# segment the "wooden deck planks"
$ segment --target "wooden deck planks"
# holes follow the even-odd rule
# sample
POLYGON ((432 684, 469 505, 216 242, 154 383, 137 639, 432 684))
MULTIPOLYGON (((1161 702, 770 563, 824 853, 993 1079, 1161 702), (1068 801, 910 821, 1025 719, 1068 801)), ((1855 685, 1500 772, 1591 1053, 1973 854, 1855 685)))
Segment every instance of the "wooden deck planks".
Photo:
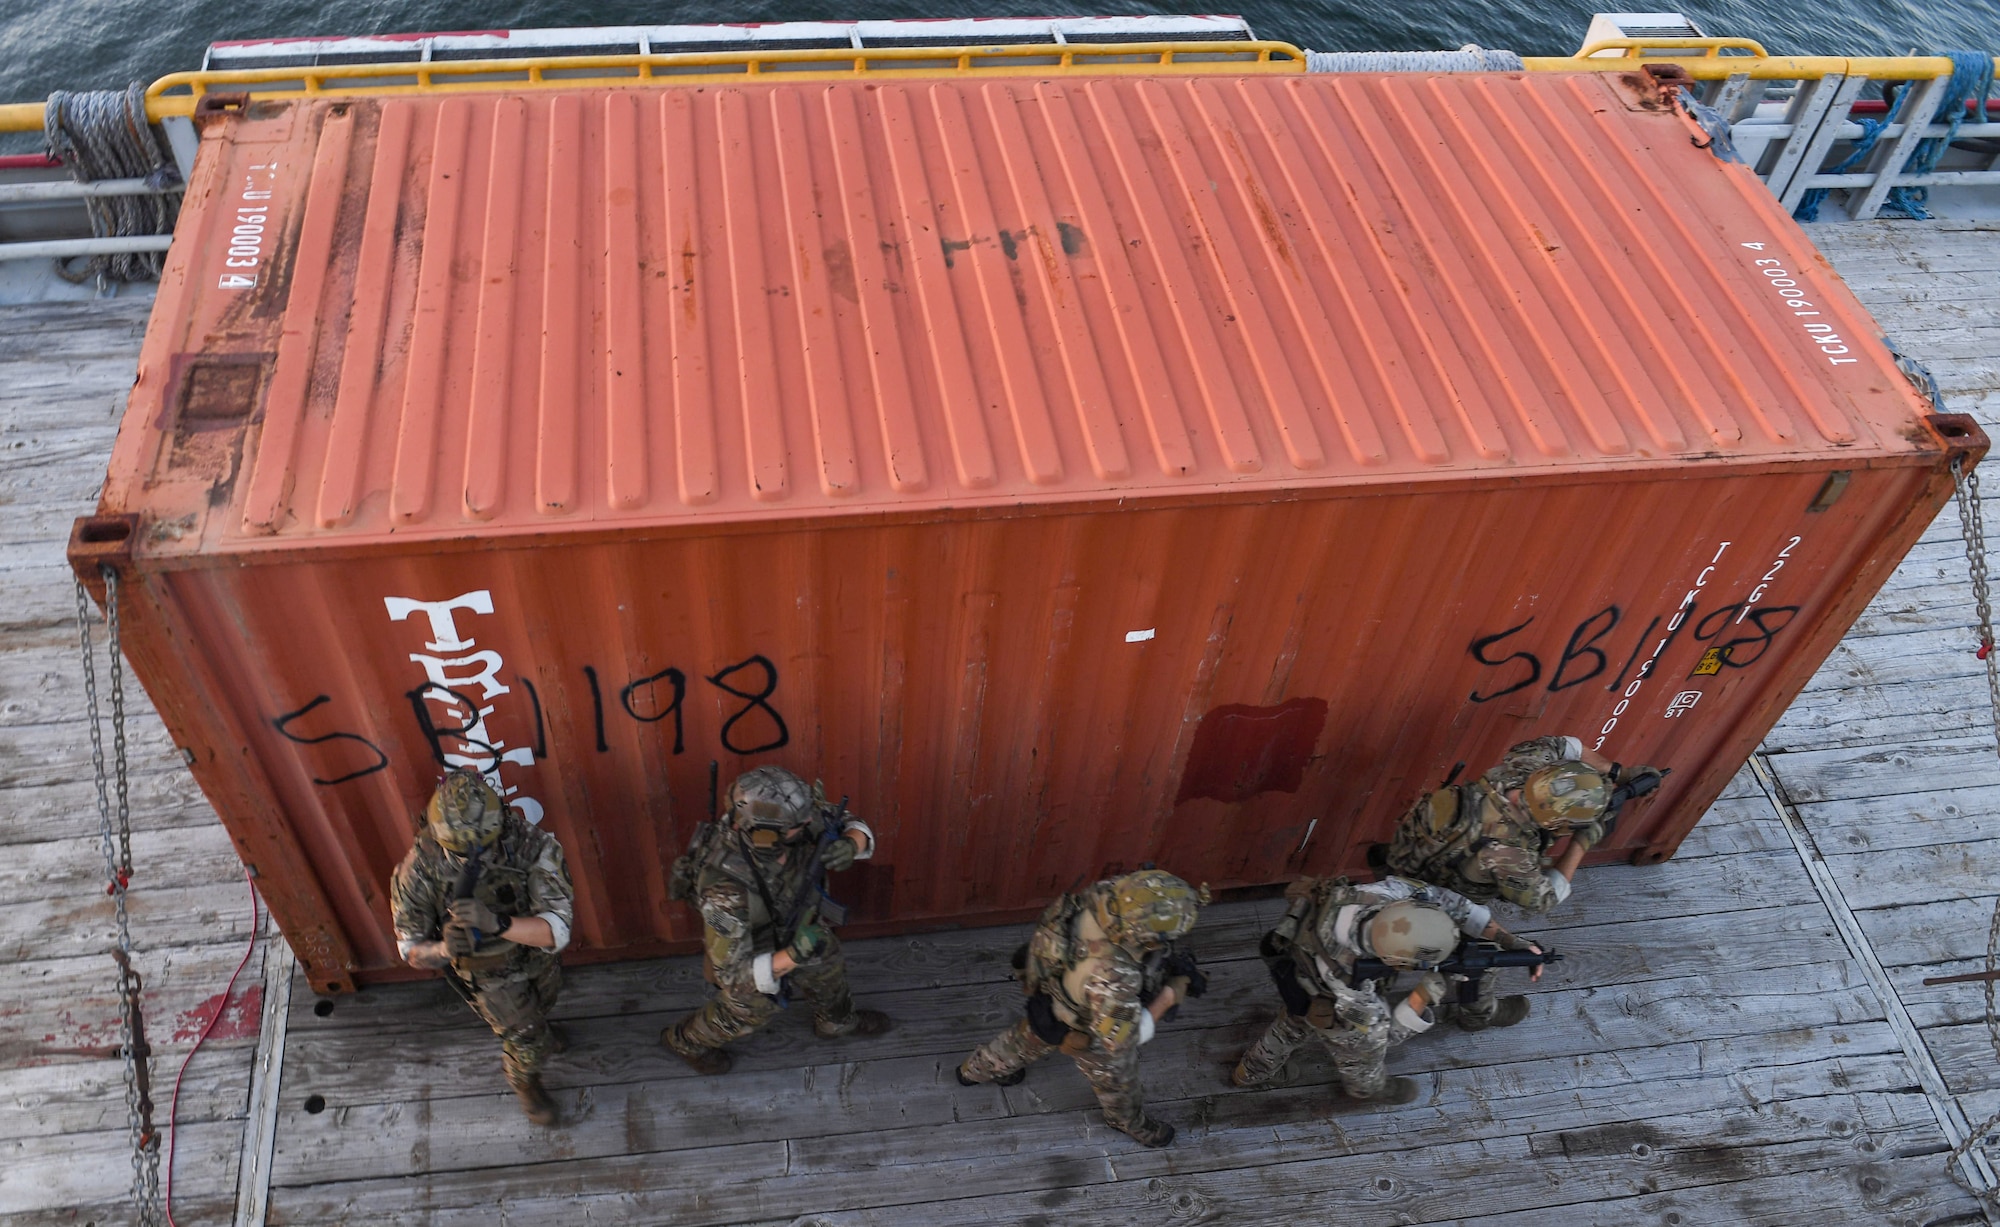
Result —
MULTIPOLYGON (((295 980, 281 1084, 271 1223, 491 1223, 603 1222, 806 1223, 1298 1222, 1299 1206, 1341 1223, 1615 1224, 1974 1223, 1979 1211, 1942 1173, 1942 1135, 1880 1000, 1844 944, 1768 798, 1744 772, 1667 866, 1593 868, 1570 903, 1532 928, 1570 956, 1535 992, 1536 1017, 1508 1032, 1424 1036, 1391 1058, 1426 1091, 1416 1105, 1331 1112, 1323 1060, 1298 1057, 1292 1086, 1237 1093, 1220 1076, 1272 1006, 1260 965, 1245 956, 1275 909, 1268 900, 1213 907, 1198 934, 1216 989, 1146 1050, 1148 1097, 1184 1134, 1168 1152, 1146 1152, 1102 1128, 1082 1080, 1058 1057, 1013 1089, 957 1087, 950 1067, 1018 1006, 1004 967, 1018 927, 861 942, 850 947, 857 997, 892 1011, 902 1026, 883 1039, 820 1044, 793 1017, 744 1045, 735 1074, 700 1080, 657 1049, 653 1036, 704 991, 690 959, 573 969, 561 1009, 573 1043, 548 1078, 573 1123, 552 1134, 525 1125, 504 1088, 493 1038, 436 982, 374 987, 330 1005, 295 980)), ((58 534, 94 494, 145 317, 141 304, 40 308, 0 331, 0 565, 17 594, 0 629, 0 900, 0 1224, 114 1219, 126 1178, 116 1062, 84 1055, 112 1017, 79 696, 70 664, 70 592, 58 534)), ((1921 976, 1970 968, 1983 953, 2000 840, 2000 788, 1954 518, 1948 509, 1777 728, 1764 754, 1955 1095, 1975 1116, 2000 1106, 1979 987, 1922 988, 1921 976)), ((133 898, 151 1019, 197 1018, 241 952, 247 898, 230 849, 154 718, 135 703, 135 856, 152 877, 133 898)), ((1814 229, 1837 267, 1964 409, 2000 417, 2000 334, 1952 285, 2000 266, 2000 234, 1987 227, 1897 224, 1814 229)), ((177 1204, 183 1221, 224 1221, 232 1211, 254 1039, 256 1007, 189 1072, 177 1204)))

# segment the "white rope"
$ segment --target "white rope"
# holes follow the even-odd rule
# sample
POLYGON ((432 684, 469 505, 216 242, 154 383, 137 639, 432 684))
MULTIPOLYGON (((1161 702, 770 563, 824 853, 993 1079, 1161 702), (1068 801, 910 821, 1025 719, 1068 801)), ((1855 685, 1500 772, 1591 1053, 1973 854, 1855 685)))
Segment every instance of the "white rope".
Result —
MULTIPOLYGON (((178 170, 164 152, 147 116, 144 84, 136 82, 123 91, 52 92, 45 111, 45 134, 50 155, 63 163, 77 182, 142 178, 157 194, 91 198, 86 201, 94 235, 100 238, 171 234, 178 211, 178 197, 164 193, 179 182, 178 170)), ((165 255, 154 252, 123 252, 93 256, 79 271, 58 260, 57 271, 71 282, 82 282, 94 278, 127 281, 158 280, 165 255)))
POLYGON ((1490 50, 1469 44, 1455 51, 1399 52, 1306 52, 1307 71, 1315 73, 1407 72, 1428 73, 1508 72, 1524 71, 1524 63, 1518 54, 1505 50, 1490 50))

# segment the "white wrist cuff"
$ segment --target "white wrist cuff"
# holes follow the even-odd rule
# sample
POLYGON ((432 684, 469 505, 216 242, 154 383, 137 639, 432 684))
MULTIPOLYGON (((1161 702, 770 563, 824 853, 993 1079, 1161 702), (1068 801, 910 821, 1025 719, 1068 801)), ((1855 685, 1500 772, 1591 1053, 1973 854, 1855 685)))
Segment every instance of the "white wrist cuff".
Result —
POLYGON ((1565 759, 1580 761, 1583 748, 1581 740, 1573 736, 1566 736, 1562 738, 1565 759))
POLYGON ((569 943, 571 935, 571 927, 569 923, 553 912, 536 913, 537 918, 543 920, 549 925, 554 941, 551 952, 558 953, 565 949, 569 943))
POLYGON ((857 853, 855 860, 860 861, 871 859, 876 848, 876 837, 871 827, 860 819, 848 818, 846 827, 849 832, 859 830, 865 835, 866 843, 857 853))
POLYGON ((1461 928, 1469 936, 1480 937, 1493 919, 1491 909, 1485 905, 1473 903, 1469 905, 1468 916, 1461 928))
POLYGON ((418 943, 418 939, 406 939, 398 938, 397 947, 400 957, 407 961, 411 952, 418 943))
POLYGON ((1429 1030, 1434 1024, 1434 1018, 1428 1017, 1428 1009, 1422 1015, 1412 1009, 1407 998, 1394 1007, 1393 1017, 1397 1025, 1414 1034, 1421 1034, 1429 1030))
POLYGON ((1150 1010, 1142 1009, 1139 1014, 1138 1025, 1138 1042, 1142 1045, 1150 1041, 1155 1035, 1157 1028, 1156 1022, 1150 1010))
POLYGON ((1569 879, 1554 869, 1544 870, 1544 875, 1555 898, 1557 904, 1564 902, 1569 897, 1572 888, 1569 879))
POLYGON ((756 957, 752 965, 753 980, 759 992, 769 995, 776 995, 780 990, 780 984, 772 968, 773 954, 764 954, 756 957))

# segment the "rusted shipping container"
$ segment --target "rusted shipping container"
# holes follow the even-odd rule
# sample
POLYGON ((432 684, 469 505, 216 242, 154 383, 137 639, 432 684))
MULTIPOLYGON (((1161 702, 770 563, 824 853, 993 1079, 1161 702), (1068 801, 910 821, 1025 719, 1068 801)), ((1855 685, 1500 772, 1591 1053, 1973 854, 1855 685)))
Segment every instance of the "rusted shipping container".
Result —
POLYGON ((80 574, 118 567, 129 655, 319 988, 397 974, 384 885, 443 764, 477 763, 566 844, 576 879, 578 953, 609 958, 689 948, 695 917, 665 898, 664 869, 705 811, 707 765, 775 761, 824 780, 877 827, 883 855, 841 879, 861 932, 1017 919, 1076 882, 1150 860, 1222 887, 1359 867, 1401 809, 1463 759, 1474 773, 1521 736, 1572 731, 1615 758, 1677 768, 1598 856, 1666 858, 1950 494, 1948 456, 1984 454, 1970 421, 1930 416, 1854 298, 1747 169, 1716 160, 1645 86, 1611 78, 1498 76, 959 77, 262 102, 211 116, 100 507, 71 547, 80 574))

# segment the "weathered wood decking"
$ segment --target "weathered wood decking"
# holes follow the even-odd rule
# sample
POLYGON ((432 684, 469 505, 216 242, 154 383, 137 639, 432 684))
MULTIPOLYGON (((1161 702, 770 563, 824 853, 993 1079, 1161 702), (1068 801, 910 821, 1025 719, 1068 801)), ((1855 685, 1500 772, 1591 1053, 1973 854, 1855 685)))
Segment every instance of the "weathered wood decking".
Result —
MULTIPOLYGON (((1274 1004, 1252 950, 1272 904, 1211 908, 1198 935, 1216 986, 1144 1054, 1149 1098, 1183 1133, 1170 1150, 1149 1153, 1103 1128, 1076 1073, 1050 1061, 1012 1090, 957 1087, 951 1066, 1019 1006, 1003 963, 1019 932, 988 930, 854 944, 856 993, 897 1016, 899 1030, 878 1040, 820 1043, 793 1017, 743 1047, 735 1074, 701 1080, 653 1046, 659 1027, 700 998, 699 970, 687 959, 573 971, 560 1011, 572 1044, 548 1075, 571 1123, 554 1133, 526 1126, 502 1083, 493 1041, 439 984, 378 988, 328 1003, 279 975, 270 986, 285 1028, 273 1115, 250 1111, 265 985, 261 953, 183 1087, 175 1211, 180 1223, 230 1223, 268 1196, 269 1223, 1124 1223, 1532 1223, 1722 1225, 1973 1223, 1983 1214, 1944 1174, 1939 1107, 1979 1119, 2000 1108, 2000 1084, 1977 985, 1923 989, 1922 976, 1973 969, 1983 953, 2000 857, 2000 783, 1955 518, 1948 510, 1777 728, 1760 756, 1774 794, 1747 768, 1670 864, 1597 869, 1542 927, 1569 958, 1535 994, 1535 1018, 1507 1032, 1426 1036, 1391 1061, 1426 1090, 1413 1106, 1328 1112, 1324 1066, 1304 1061, 1292 1087, 1231 1091, 1222 1072, 1274 1004), (269 1175, 240 1157, 274 1137, 269 1175)), ((120 1222, 128 1174, 108 943, 62 540, 99 479, 144 321, 142 303, 0 311, 0 669, 0 1224, 120 1222)), ((173 1073, 249 936, 249 895, 229 846, 140 697, 134 700, 135 923, 163 1121, 173 1073)), ((2000 421, 2000 312, 1975 297, 2000 271, 2000 230, 1958 223, 1820 226, 1813 234, 1903 347, 1933 365, 1955 408, 2000 421)))

